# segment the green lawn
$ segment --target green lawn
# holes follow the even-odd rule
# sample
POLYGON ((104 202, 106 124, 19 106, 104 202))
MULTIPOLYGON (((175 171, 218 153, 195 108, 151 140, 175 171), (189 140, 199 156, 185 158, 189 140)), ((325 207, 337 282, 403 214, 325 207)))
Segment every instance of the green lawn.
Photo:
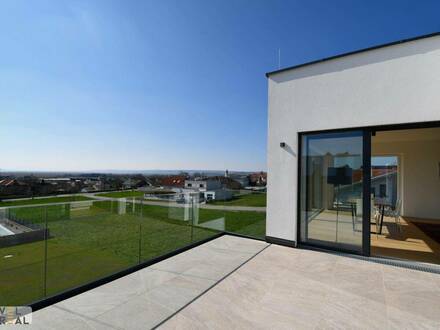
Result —
POLYGON ((129 191, 120 191, 104 193, 96 194, 96 196, 114 198, 123 198, 138 197, 142 197, 144 196, 144 192, 140 191, 131 190, 129 191))
POLYGON ((266 193, 248 193, 250 194, 234 195, 232 200, 226 201, 216 201, 210 202, 210 204, 217 205, 240 206, 244 206, 265 207, 266 205, 266 193))
POLYGON ((29 199, 13 201, 0 201, 0 207, 14 206, 25 205, 50 204, 48 203, 61 203, 77 201, 82 201, 91 200, 91 198, 85 196, 77 195, 72 195, 74 196, 56 197, 39 198, 33 199, 29 199))
POLYGON ((114 198, 123 198, 138 197, 142 197, 147 193, 155 195, 174 194, 174 192, 173 191, 165 190, 160 190, 144 191, 146 192, 134 190, 130 190, 128 191, 119 191, 103 193, 96 194, 96 196, 114 198))
MULTIPOLYGON (((9 216, 42 227, 47 223, 50 235, 49 240, 3 248, 0 248, 0 305, 23 305, 63 291, 87 283, 137 264, 141 261, 149 260, 216 234, 215 230, 190 225, 187 221, 182 221, 184 209, 110 201, 96 201, 88 203, 29 207, 9 210, 9 216), (45 272, 45 253, 47 247, 47 267, 45 272)), ((208 225, 210 220, 225 218, 225 230, 263 238, 265 233, 265 213, 199 209, 199 223, 208 225)))

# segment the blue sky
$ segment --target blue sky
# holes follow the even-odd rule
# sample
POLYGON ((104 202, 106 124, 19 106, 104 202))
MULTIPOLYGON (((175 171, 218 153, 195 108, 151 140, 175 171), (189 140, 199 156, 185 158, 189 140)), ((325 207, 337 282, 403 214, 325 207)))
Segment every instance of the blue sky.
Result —
POLYGON ((267 84, 264 73, 278 68, 278 48, 281 48, 281 66, 287 66, 396 40, 439 31, 440 2, 424 0, 423 5, 418 1, 287 1, 269 0, 125 1, 3 0, 0 4, 0 147, 2 151, 0 169, 36 170, 163 169, 203 169, 258 170, 266 168, 267 104, 267 84))

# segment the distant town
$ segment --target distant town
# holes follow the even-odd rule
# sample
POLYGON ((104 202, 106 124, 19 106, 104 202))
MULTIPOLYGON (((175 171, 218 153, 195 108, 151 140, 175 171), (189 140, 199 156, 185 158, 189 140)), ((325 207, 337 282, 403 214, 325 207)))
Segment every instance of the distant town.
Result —
POLYGON ((134 189, 147 192, 177 192, 194 189, 205 192, 205 199, 228 199, 227 195, 219 196, 228 190, 237 190, 244 189, 256 191, 265 191, 267 180, 266 172, 231 172, 227 170, 223 172, 217 171, 166 171, 131 173, 75 173, 49 172, 0 172, 0 200, 71 194, 130 190, 134 189))

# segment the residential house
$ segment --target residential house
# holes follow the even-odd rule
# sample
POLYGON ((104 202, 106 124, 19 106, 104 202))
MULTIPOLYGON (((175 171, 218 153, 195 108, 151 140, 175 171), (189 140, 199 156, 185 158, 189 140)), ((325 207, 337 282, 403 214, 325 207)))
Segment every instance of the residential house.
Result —
MULTIPOLYGON (((268 240, 292 246, 315 246, 321 248, 341 250, 352 253, 439 263, 440 244, 434 244, 429 237, 440 225, 440 95, 439 91, 440 61, 440 32, 429 35, 322 59, 267 73, 268 83, 268 196, 266 233, 268 240), (371 158, 378 156, 395 156, 399 158, 398 170, 377 175, 372 171, 371 158), (389 195, 380 180, 395 180, 398 188, 391 200, 378 199, 377 195, 389 195), (403 231, 414 240, 403 240, 400 236, 403 231), (422 242, 419 246, 411 245, 414 241, 422 242), (384 214, 394 214, 389 219, 384 214), (357 183, 363 189, 356 189, 357 183), (354 180, 354 172, 359 176, 354 180)), ((256 182, 254 174, 250 180, 256 182)))
POLYGON ((184 175, 174 175, 170 176, 165 176, 160 178, 159 180, 160 186, 171 189, 172 188, 184 188, 185 184, 185 180, 188 178, 184 175))
MULTIPOLYGON (((185 189, 190 190, 197 191, 203 194, 203 198, 207 201, 214 200, 228 200, 232 198, 232 192, 224 187, 221 181, 218 177, 211 177, 201 180, 185 180, 185 189)), ((227 178, 221 176, 222 180, 227 178)))
POLYGON ((260 172, 253 173, 249 175, 249 184, 252 186, 266 186, 267 182, 267 173, 262 171, 260 172))
POLYGON ((30 194, 30 187, 23 183, 15 179, 6 178, 1 180, 0 181, 0 198, 3 197, 13 197, 18 196, 16 197, 26 196, 30 194))

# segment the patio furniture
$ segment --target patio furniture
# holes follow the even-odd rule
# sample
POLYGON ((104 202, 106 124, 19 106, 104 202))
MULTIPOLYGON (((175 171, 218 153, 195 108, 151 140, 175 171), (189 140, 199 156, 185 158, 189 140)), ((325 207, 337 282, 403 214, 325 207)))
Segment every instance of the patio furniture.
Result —
POLYGON ((392 207, 392 205, 386 200, 380 199, 376 199, 375 202, 375 206, 377 206, 379 210, 380 215, 379 228, 379 234, 382 234, 383 223, 385 210, 386 207, 392 207))
POLYGON ((402 202, 401 199, 397 199, 394 209, 391 210, 390 215, 392 217, 394 217, 396 225, 399 231, 400 234, 402 230, 401 229, 400 219, 401 211, 401 206, 402 202))
MULTIPOLYGON (((354 213, 352 218, 353 226, 353 231, 355 231, 355 226, 357 218, 357 217, 361 217, 362 219, 363 211, 363 199, 361 198, 357 198, 353 201, 354 207, 354 213)), ((370 219, 372 218, 375 219, 376 225, 377 229, 378 227, 378 220, 376 220, 377 217, 378 219, 379 212, 378 208, 374 206, 374 198, 375 197, 371 196, 371 200, 370 219)))

